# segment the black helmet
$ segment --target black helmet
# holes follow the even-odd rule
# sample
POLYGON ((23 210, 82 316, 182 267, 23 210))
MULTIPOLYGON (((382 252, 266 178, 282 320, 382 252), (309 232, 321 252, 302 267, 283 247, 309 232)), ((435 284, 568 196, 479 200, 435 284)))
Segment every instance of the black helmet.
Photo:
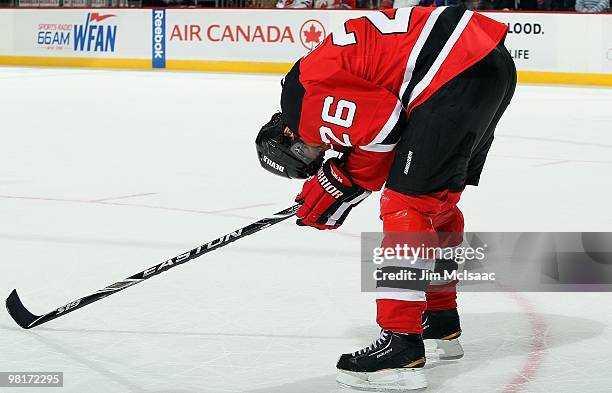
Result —
POLYGON ((290 136, 285 135, 285 131, 286 125, 280 112, 274 114, 269 122, 262 127, 258 134, 255 142, 259 161, 263 168, 276 175, 293 179, 305 179, 315 174, 322 165, 323 161, 323 149, 309 147, 294 134, 290 136))

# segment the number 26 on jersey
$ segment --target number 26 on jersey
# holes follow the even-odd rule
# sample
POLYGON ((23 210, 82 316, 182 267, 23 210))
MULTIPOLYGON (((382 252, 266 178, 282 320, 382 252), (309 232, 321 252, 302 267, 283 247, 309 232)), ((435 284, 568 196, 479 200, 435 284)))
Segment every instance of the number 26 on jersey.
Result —
MULTIPOLYGON (((356 111, 356 105, 354 102, 342 99, 338 100, 335 104, 335 112, 332 108, 336 99, 332 96, 327 96, 324 101, 321 117, 324 122, 336 125, 345 128, 350 128, 353 124, 356 111)), ((349 135, 345 133, 342 133, 342 140, 333 133, 332 129, 326 126, 320 126, 320 132, 321 140, 325 143, 329 144, 334 142, 342 146, 348 147, 352 146, 349 135)))

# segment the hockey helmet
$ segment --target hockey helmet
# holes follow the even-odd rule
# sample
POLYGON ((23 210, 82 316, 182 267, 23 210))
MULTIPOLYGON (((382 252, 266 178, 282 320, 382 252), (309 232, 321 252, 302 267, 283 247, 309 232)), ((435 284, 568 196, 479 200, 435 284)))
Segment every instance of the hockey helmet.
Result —
POLYGON ((315 174, 322 165, 324 153, 324 149, 309 146, 299 139, 298 135, 293 133, 288 135, 285 131, 286 127, 282 114, 279 112, 274 114, 269 122, 262 127, 257 136, 256 141, 256 148, 259 161, 262 167, 272 173, 284 177, 294 179, 305 179, 315 174))

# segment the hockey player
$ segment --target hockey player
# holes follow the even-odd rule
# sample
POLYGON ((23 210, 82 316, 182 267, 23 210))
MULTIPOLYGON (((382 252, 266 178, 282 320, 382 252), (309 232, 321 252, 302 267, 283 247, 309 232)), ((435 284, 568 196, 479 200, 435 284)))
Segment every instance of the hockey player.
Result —
MULTIPOLYGON (((337 229, 355 206, 386 183, 381 198, 380 213, 384 232, 456 233, 462 237, 464 225, 462 214, 457 205, 466 185, 477 185, 498 122, 512 98, 516 82, 516 71, 512 60, 503 43, 508 27, 460 6, 432 8, 416 7, 378 11, 347 22, 323 41, 321 45, 294 65, 284 79, 281 97, 281 110, 259 132, 256 142, 260 164, 272 173, 291 178, 307 179, 296 201, 303 204, 297 213, 299 225, 323 229, 337 229), (329 147, 344 153, 342 158, 322 159, 323 152, 329 147)), ((463 351, 457 339, 461 333, 456 302, 456 282, 436 282, 426 288, 395 287, 377 289, 377 320, 382 333, 371 345, 359 351, 342 355, 337 364, 339 382, 356 388, 403 390, 425 388, 426 382, 422 369, 425 363, 424 339, 437 339, 442 359, 462 357, 463 351)), ((424 259, 417 267, 432 270, 432 266, 424 259)))

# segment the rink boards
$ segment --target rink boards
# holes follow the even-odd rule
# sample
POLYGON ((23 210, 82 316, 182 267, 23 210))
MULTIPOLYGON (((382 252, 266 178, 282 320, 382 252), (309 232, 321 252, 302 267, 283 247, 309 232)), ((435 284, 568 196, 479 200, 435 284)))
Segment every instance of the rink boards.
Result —
MULTIPOLYGON (((334 29, 341 27, 345 20, 357 17, 372 11, 358 10, 190 9, 1 9, 0 14, 0 65, 118 68, 232 72, 285 73, 294 61, 306 54, 334 29)), ((592 14, 489 12, 487 16, 509 25, 509 32, 506 44, 515 60, 520 81, 534 83, 575 84, 612 86, 612 14, 592 14)))

